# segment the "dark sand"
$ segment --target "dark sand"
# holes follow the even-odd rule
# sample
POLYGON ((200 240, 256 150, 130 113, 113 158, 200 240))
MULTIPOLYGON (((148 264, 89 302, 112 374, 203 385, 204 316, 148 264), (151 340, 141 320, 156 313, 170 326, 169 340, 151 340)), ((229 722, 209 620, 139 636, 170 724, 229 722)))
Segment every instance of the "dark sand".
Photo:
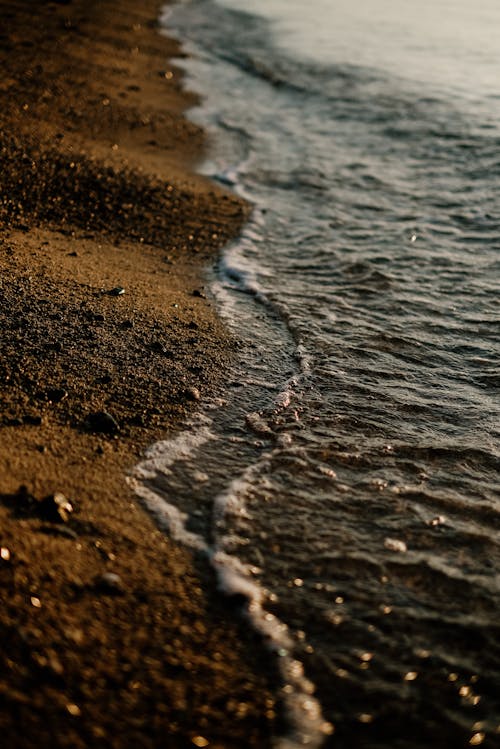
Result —
POLYGON ((240 228, 248 209, 238 200, 188 171, 203 149, 203 134, 181 114, 194 99, 182 91, 178 71, 168 63, 179 47, 158 33, 155 22, 160 4, 155 0, 60 0, 56 2, 17 0, 1 3, 0 46, 0 347, 0 588, 0 745, 7 747, 266 747, 275 728, 274 679, 263 647, 215 590, 214 582, 187 552, 165 539, 137 503, 125 478, 147 446, 177 428, 195 400, 216 388, 234 345, 203 295, 202 269, 240 228), (61 523, 38 500, 61 491, 75 508, 61 523), (110 412, 109 433, 97 433, 91 414, 110 412), (107 572, 120 576, 116 589, 101 577, 107 572), (122 296, 108 293, 117 287, 126 289, 122 296))

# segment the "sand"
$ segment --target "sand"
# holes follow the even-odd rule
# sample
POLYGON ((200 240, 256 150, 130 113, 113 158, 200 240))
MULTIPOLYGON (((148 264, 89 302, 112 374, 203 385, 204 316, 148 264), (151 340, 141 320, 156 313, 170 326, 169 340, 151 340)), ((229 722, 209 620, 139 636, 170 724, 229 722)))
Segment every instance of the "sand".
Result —
POLYGON ((198 402, 218 388, 236 344, 220 323, 204 290, 203 270, 243 224, 249 207, 191 171, 205 148, 204 134, 182 115, 195 98, 183 90, 180 73, 170 61, 181 50, 157 30, 158 2, 123 0, 36 2, 3 2, 0 32, 0 329, 0 586, 0 729, 3 747, 266 747, 276 729, 276 676, 264 647, 227 600, 217 593, 214 579, 201 563, 158 531, 131 491, 126 478, 149 444, 172 434, 198 402), (41 500, 62 492, 72 511, 41 500))

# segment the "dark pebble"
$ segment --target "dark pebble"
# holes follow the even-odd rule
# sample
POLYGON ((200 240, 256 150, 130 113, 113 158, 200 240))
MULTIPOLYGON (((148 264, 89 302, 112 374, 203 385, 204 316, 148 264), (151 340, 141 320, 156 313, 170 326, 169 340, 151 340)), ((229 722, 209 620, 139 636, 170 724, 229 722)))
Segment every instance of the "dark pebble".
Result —
POLYGON ((116 595, 121 595, 125 592, 122 580, 119 575, 111 572, 105 573, 96 580, 96 588, 105 593, 116 595))
POLYGON ((109 291, 109 295, 111 296, 115 296, 116 297, 125 294, 125 289, 122 287, 115 287, 109 291))
POLYGON ((116 434, 119 430, 119 425, 112 415, 104 411, 102 412, 98 412, 88 415, 85 421, 85 424, 87 428, 96 433, 112 435, 116 434))
POLYGON ((67 397, 68 395, 67 391, 61 388, 54 388, 46 391, 46 396, 48 400, 52 403, 59 403, 67 397))

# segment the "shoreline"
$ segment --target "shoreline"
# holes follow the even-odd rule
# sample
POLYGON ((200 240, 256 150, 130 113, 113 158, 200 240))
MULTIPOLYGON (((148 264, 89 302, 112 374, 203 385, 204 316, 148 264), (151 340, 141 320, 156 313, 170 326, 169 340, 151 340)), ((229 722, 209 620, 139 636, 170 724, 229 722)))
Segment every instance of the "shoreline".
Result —
POLYGON ((195 98, 183 90, 180 73, 166 61, 180 54, 179 44, 158 33, 156 19, 163 3, 146 0, 139 11, 132 0, 41 2, 35 8, 26 0, 6 4, 0 47, 4 76, 0 86, 0 168, 1 322, 0 573, 4 604, 1 610, 0 729, 8 747, 267 746, 276 729, 275 674, 256 635, 233 616, 230 603, 217 594, 209 571, 200 570, 192 556, 158 531, 127 484, 126 477, 147 446, 173 433, 200 397, 216 388, 235 346, 203 292, 202 270, 240 229, 248 210, 241 200, 190 171, 204 149, 203 133, 182 115, 195 98), (60 491, 72 505, 70 510, 41 499, 60 491))

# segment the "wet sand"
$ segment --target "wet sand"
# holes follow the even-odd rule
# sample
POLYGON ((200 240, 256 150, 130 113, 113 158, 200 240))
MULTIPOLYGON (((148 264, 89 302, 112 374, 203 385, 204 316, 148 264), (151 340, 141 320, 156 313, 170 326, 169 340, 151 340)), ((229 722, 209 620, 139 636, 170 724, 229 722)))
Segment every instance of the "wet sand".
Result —
POLYGON ((214 260, 220 247, 238 232, 247 213, 245 204, 189 171, 204 148, 204 134, 182 116, 194 99, 183 91, 179 73, 167 60, 180 53, 176 43, 159 34, 155 21, 161 4, 153 0, 2 2, 0 106, 0 348, 0 582, 2 590, 0 613, 0 728, 3 745, 10 747, 265 747, 275 729, 274 674, 262 647, 215 589, 214 582, 189 554, 162 535, 139 505, 125 478, 147 446, 173 432, 197 400, 216 390, 235 345, 218 320, 203 288, 203 268, 214 260), (70 507, 47 499, 60 491, 70 507))

